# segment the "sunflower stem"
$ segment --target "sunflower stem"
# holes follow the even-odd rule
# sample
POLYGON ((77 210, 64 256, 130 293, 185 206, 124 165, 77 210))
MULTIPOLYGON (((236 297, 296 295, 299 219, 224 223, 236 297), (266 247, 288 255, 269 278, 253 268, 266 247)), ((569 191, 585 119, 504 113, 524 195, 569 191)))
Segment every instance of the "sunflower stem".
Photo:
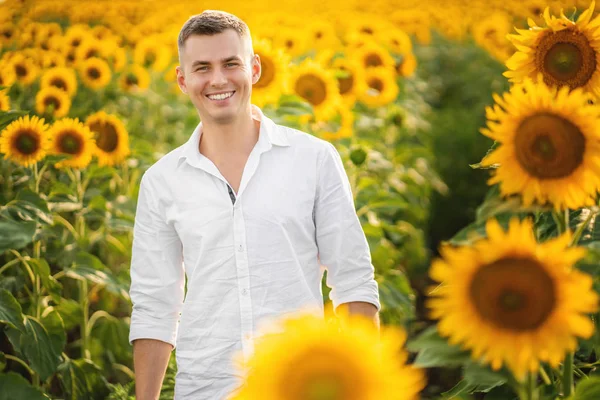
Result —
POLYGON ((550 378, 545 370, 543 366, 540 366, 540 375, 542 378, 546 386, 547 384, 548 386, 552 384, 552 382, 550 378))
POLYGON ((597 215, 598 211, 598 210, 594 208, 594 209, 590 210, 588 215, 584 221, 578 227, 573 236, 570 246, 574 246, 577 245, 582 235, 584 230, 586 229, 593 218, 597 215))
POLYGON ((81 336, 81 350, 82 358, 86 359, 90 359, 88 325, 89 311, 88 284, 87 280, 83 279, 84 280, 79 281, 79 287, 80 303, 82 307, 83 312, 80 330, 81 336))
POLYGON ((573 367, 574 355, 572 351, 569 351, 566 356, 564 361, 563 370, 563 397, 568 398, 572 393, 574 389, 573 376, 573 367))

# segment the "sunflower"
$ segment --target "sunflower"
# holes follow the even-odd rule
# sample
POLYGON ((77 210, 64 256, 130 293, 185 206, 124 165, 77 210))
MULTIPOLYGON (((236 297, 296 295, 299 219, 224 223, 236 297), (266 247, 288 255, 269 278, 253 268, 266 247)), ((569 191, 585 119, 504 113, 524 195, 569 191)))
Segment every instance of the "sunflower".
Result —
POLYGON ((353 60, 346 57, 338 57, 332 60, 332 69, 337 70, 336 78, 338 82, 338 89, 344 103, 351 108, 355 102, 358 94, 366 90, 366 85, 364 79, 364 72, 360 65, 353 60))
POLYGON ((398 61, 396 62, 395 69, 398 76, 407 77, 413 75, 417 67, 417 62, 416 58, 412 52, 409 52, 400 57, 398 61))
POLYGON ((150 83, 150 75, 146 69, 139 65, 133 64, 125 68, 121 75, 119 79, 119 84, 122 90, 127 92, 131 92, 142 91, 148 88, 150 83))
POLYGON ((93 57, 101 58, 105 52, 103 42, 90 35, 84 39, 76 49, 75 52, 75 60, 80 61, 86 60, 93 57))
POLYGON ((325 120, 335 114, 335 106, 342 100, 337 87, 337 83, 332 71, 327 70, 317 63, 307 58, 304 62, 294 68, 290 80, 290 89, 297 95, 312 105, 316 119, 325 120))
POLYGON ((583 314, 597 311, 598 297, 592 288, 592 279, 572 266, 583 257, 586 251, 581 248, 568 248, 572 235, 567 234, 540 244, 536 243, 532 222, 515 219, 510 220, 508 232, 504 232, 497 220, 489 220, 486 226, 487 238, 476 242, 472 247, 442 248, 442 259, 434 260, 430 272, 431 278, 441 284, 433 290, 428 303, 432 317, 439 320, 438 329, 441 335, 448 337, 451 344, 459 344, 472 351, 472 358, 491 364, 492 368, 497 370, 504 364, 510 368, 519 380, 529 371, 537 371, 541 362, 548 362, 556 368, 568 351, 573 351, 577 345, 576 337, 589 338, 595 329, 592 321, 583 314))
POLYGON ((65 118, 55 122, 49 131, 51 142, 51 152, 54 154, 70 156, 65 160, 61 161, 54 166, 58 168, 70 167, 75 168, 85 168, 91 161, 94 149, 94 143, 93 134, 90 129, 77 119, 65 118))
POLYGON ((71 25, 67 30, 64 36, 64 40, 69 47, 74 48, 78 47, 84 41, 92 36, 89 31, 89 26, 82 24, 77 24, 75 25, 71 25))
POLYGON ((103 58, 107 60, 113 71, 120 72, 126 67, 127 57, 125 48, 121 47, 115 42, 111 42, 103 41, 103 58))
POLYGON ((95 139, 95 154, 98 159, 100 166, 112 166, 121 162, 130 154, 128 133, 122 121, 113 115, 109 115, 102 111, 89 115, 84 124, 94 133, 95 139))
POLYGON ((501 97, 495 95, 496 105, 486 110, 488 126, 480 131, 501 145, 482 161, 483 166, 499 165, 489 183, 494 184, 499 183, 502 195, 520 194, 525 205, 550 203, 557 209, 568 208, 577 208, 593 204, 597 192, 600 187, 600 128, 597 121, 599 106, 588 103, 589 97, 581 88, 570 92, 568 87, 550 88, 540 80, 537 84, 528 79, 522 84, 513 86, 512 90, 501 97))
POLYGON ((11 106, 10 105, 10 99, 7 93, 7 89, 3 89, 5 90, 0 90, 0 110, 3 111, 9 111, 11 106))
POLYGON ((407 354, 402 348, 407 335, 398 328, 389 328, 382 331, 381 336, 370 322, 359 318, 350 319, 346 317, 343 321, 327 321, 309 313, 285 319, 274 331, 264 335, 257 340, 252 357, 246 362, 239 359, 235 362, 246 375, 244 385, 232 396, 233 400, 277 400, 281 399, 294 400, 373 400, 378 399, 401 400, 417 399, 420 391, 424 386, 424 375, 422 371, 406 364, 407 354))
POLYGON ((304 33, 304 35, 297 30, 289 28, 284 28, 279 30, 277 34, 273 38, 273 46, 275 49, 280 48, 293 57, 299 56, 308 50, 308 38, 304 33))
POLYGON ((261 65, 261 75, 259 80, 252 86, 252 102, 260 107, 268 103, 276 103, 284 89, 287 81, 287 68, 290 62, 289 57, 282 49, 275 50, 271 47, 270 43, 264 40, 255 40, 253 44, 254 53, 260 57, 261 65))
POLYGON ((367 68, 364 73, 364 78, 366 85, 366 90, 359 93, 358 100, 368 106, 375 107, 386 105, 394 101, 398 95, 399 89, 396 80, 395 71, 382 68, 367 68))
POLYGON ((133 60, 135 63, 158 72, 164 71, 170 64, 172 55, 168 47, 162 44, 156 44, 157 39, 152 37, 147 37, 136 44, 133 54, 133 60))
POLYGON ((111 77, 111 71, 106 61, 96 57, 93 57, 83 61, 79 65, 80 75, 84 85, 92 89, 99 89, 104 87, 110 83, 111 77))
POLYGON ((329 141, 352 137, 354 132, 353 125, 354 127, 354 115, 349 107, 341 105, 337 107, 339 115, 339 121, 332 121, 337 123, 337 129, 325 129, 321 131, 320 136, 322 138, 329 141))
POLYGON ((383 36, 384 43, 388 50, 394 54, 401 55, 407 54, 412 52, 412 43, 409 35, 400 29, 392 28, 386 32, 383 36))
POLYGON ((14 24, 12 22, 8 21, 9 22, 4 22, 0 23, 0 42, 4 45, 10 45, 13 41, 15 37, 15 32, 16 28, 14 24))
POLYGON ((55 67, 44 72, 41 78, 41 88, 54 87, 58 88, 66 92, 70 97, 74 96, 77 90, 77 81, 75 72, 73 69, 64 67, 55 67))
POLYGON ((320 50, 336 48, 340 46, 341 44, 334 27, 331 23, 324 21, 314 21, 306 27, 308 37, 312 47, 318 51, 320 50))
POLYGON ((369 41, 354 51, 352 58, 364 68, 375 68, 379 67, 391 69, 395 69, 395 60, 385 48, 371 41, 369 41))
POLYGON ((44 120, 36 116, 31 116, 27 115, 13 122, 6 127, 0 136, 0 153, 5 153, 5 158, 10 159, 16 163, 23 166, 29 166, 43 159, 49 149, 49 143, 47 130, 48 126, 44 124, 44 120))
POLYGON ((40 89, 36 96, 36 112, 39 114, 51 115, 55 118, 60 118, 67 115, 71 106, 71 100, 66 91, 54 86, 50 86, 40 89))
POLYGON ((58 67, 66 67, 66 62, 65 58, 62 53, 54 50, 48 50, 44 52, 43 51, 41 63, 43 68, 48 69, 58 67))
POLYGON ((30 58, 27 57, 22 54, 16 54, 10 59, 10 63, 14 69, 17 81, 18 81, 24 85, 29 85, 33 83, 38 75, 39 69, 35 62, 30 58))
POLYGON ((0 64, 0 86, 4 86, 9 87, 13 85, 17 78, 14 66, 13 67, 9 60, 8 62, 3 60, 0 64))
POLYGON ((545 27, 539 27, 530 19, 530 30, 517 30, 518 34, 509 35, 509 39, 518 50, 505 62, 508 69, 504 74, 512 82, 521 82, 526 76, 536 80, 540 72, 545 83, 552 86, 567 86, 572 89, 581 87, 588 91, 600 97, 600 29, 600 16, 591 20, 595 5, 593 0, 590 7, 580 15, 576 22, 572 22, 563 14, 558 18, 550 16, 548 8, 544 11, 545 27))
POLYGON ((430 13, 425 9, 413 8, 411 9, 398 9, 390 14, 389 19, 395 26, 401 29, 408 34, 414 35, 420 44, 427 45, 431 43, 431 25, 432 25, 430 13))

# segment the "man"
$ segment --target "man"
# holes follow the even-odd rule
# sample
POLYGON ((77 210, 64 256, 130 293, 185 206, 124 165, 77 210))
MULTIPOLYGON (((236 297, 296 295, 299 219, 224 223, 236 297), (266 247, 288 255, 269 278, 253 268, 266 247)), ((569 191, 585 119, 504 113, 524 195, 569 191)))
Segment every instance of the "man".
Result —
POLYGON ((157 399, 171 351, 177 345, 176 399, 224 399, 242 382, 232 363, 232 357, 239 352, 246 359, 252 354, 255 335, 267 321, 304 309, 323 311, 321 282, 325 268, 334 309, 343 304, 349 312, 366 315, 378 324, 379 298, 367 242, 355 212, 350 186, 338 153, 332 145, 310 135, 276 124, 250 103, 252 86, 261 78, 260 56, 254 55, 248 26, 232 14, 214 11, 206 11, 189 19, 182 28, 178 41, 180 61, 177 71, 179 88, 189 96, 202 121, 185 144, 163 157, 144 174, 141 183, 134 232, 131 271, 131 296, 133 304, 130 339, 133 344, 137 400, 157 399), (184 303, 185 276, 188 285, 184 303))

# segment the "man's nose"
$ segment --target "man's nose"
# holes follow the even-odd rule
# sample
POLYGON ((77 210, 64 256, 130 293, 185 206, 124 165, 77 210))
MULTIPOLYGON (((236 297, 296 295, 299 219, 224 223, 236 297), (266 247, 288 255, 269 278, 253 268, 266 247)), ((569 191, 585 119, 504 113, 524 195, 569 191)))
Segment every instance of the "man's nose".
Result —
POLYGON ((211 83, 214 86, 222 86, 226 84, 227 82, 227 78, 225 74, 223 72, 221 68, 215 68, 212 76, 211 83))

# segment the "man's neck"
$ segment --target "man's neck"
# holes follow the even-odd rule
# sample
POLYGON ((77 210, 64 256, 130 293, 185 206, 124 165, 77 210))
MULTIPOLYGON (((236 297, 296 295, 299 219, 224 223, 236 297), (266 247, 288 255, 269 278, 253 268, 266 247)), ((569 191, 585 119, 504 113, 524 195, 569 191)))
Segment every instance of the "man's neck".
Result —
POLYGON ((248 156, 257 142, 258 138, 260 124, 252 118, 250 114, 237 119, 230 124, 225 125, 217 124, 203 123, 201 140, 199 147, 199 151, 214 162, 219 162, 228 157, 234 156, 248 156))

